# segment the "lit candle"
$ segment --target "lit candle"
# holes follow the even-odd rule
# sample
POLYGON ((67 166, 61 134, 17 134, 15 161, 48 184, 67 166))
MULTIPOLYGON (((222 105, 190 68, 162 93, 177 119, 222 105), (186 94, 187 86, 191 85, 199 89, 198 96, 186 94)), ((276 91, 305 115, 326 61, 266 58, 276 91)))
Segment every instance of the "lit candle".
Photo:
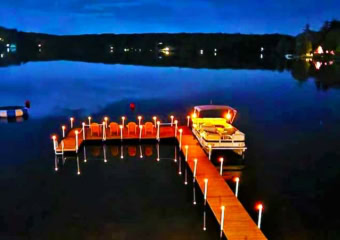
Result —
POLYGON ((123 116, 121 117, 122 121, 122 126, 124 126, 125 118, 125 116, 123 116))
POLYGON ((142 116, 138 116, 139 125, 140 127, 141 123, 142 116))
POLYGON ((235 196, 238 197, 239 182, 240 178, 239 180, 239 177, 235 177, 234 180, 236 182, 235 191, 235 196))
POLYGON ((62 127, 62 133, 64 139, 65 137, 65 130, 66 128, 64 124, 62 127))
POLYGON ((153 118, 155 129, 157 125, 157 117, 155 115, 153 118))
POLYGON ((73 127, 74 118, 72 116, 70 119, 70 124, 71 130, 73 127))
POLYGON ((90 126, 91 124, 91 119, 92 119, 90 115, 88 118, 88 122, 90 126))
POLYGON ((261 203, 257 205, 257 208, 259 212, 258 217, 258 225, 257 223, 259 230, 261 226, 262 213, 263 207, 263 205, 261 203))

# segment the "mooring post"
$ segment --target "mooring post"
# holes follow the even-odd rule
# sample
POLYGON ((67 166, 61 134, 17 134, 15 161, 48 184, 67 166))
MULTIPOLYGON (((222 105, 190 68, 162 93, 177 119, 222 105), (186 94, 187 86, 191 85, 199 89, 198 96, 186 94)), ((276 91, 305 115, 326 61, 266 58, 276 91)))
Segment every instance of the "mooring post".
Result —
POLYGON ((206 177, 204 180, 204 205, 206 205, 207 199, 208 184, 208 180, 206 177))
POLYGON ((123 116, 121 117, 122 121, 122 126, 124 126, 125 118, 125 116, 123 116))
POLYGON ((78 153, 78 133, 79 135, 78 130, 76 130, 75 133, 75 137, 76 143, 75 141, 76 147, 75 145, 76 153, 78 153))
POLYGON ((197 165, 198 160, 197 159, 197 158, 194 159, 194 163, 193 178, 193 182, 197 181, 196 180, 197 165))
POLYGON ((175 137, 177 137, 178 125, 178 120, 176 120, 174 121, 175 127, 175 137))
POLYGON ((141 124, 139 127, 139 140, 141 140, 142 136, 142 131, 143 127, 141 124))
POLYGON ((182 134, 183 130, 181 129, 179 129, 180 136, 179 145, 180 150, 181 149, 182 141, 182 134))
POLYGON ((138 116, 138 126, 141 126, 141 122, 142 116, 138 116))
POLYGON ((224 223, 224 218, 225 206, 221 206, 221 220, 220 231, 221 229, 220 237, 224 236, 223 235, 224 223))
POLYGON ((160 141, 160 121, 157 121, 157 140, 160 141))
POLYGON ((64 124, 62 127, 62 135, 64 139, 65 137, 65 130, 66 128, 64 124))
POLYGON ((258 224, 257 225, 259 229, 261 228, 261 224, 262 214, 263 206, 261 203, 257 205, 257 208, 259 212, 258 217, 258 224))
POLYGON ((223 164, 224 158, 222 157, 218 160, 220 160, 220 174, 222 177, 223 173, 223 164))
POLYGON ((57 153, 57 148, 56 137, 54 134, 52 137, 53 143, 53 148, 56 155, 57 153))
POLYGON ((70 119, 70 127, 72 130, 73 126, 74 118, 72 116, 70 119))
POLYGON ((106 141, 106 133, 105 122, 105 120, 102 124, 103 137, 102 141, 106 141))
POLYGON ((185 145, 185 159, 186 163, 188 159, 188 150, 189 146, 187 145, 185 145))
POLYGON ((157 125, 157 117, 155 116, 153 116, 154 126, 156 129, 157 125))
POLYGON ((83 139, 84 141, 86 137, 85 128, 85 122, 82 122, 82 129, 83 135, 83 139))
POLYGON ((235 191, 235 195, 237 199, 238 196, 239 182, 240 178, 239 180, 239 177, 235 177, 234 180, 236 182, 235 191))

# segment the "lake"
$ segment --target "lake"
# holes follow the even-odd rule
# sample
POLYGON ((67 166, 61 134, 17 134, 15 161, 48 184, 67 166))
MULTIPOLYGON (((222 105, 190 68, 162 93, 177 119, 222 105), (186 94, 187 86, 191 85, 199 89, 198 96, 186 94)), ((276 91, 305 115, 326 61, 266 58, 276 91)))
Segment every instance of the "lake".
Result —
MULTIPOLYGON (((106 115, 117 122, 123 114, 130 120, 135 120, 138 114, 149 120, 154 114, 165 120, 173 113, 182 123, 195 105, 210 104, 227 104, 239 110, 234 125, 246 134, 247 149, 243 163, 245 169, 227 173, 240 175, 239 199, 253 219, 257 221, 257 213, 254 207, 257 200, 264 203, 262 230, 269 239, 340 239, 340 198, 337 192, 340 185, 340 92, 332 71, 326 68, 336 66, 326 66, 322 77, 314 70, 310 76, 305 71, 305 63, 297 63, 297 70, 291 67, 278 71, 274 69, 186 68, 175 66, 149 66, 77 62, 61 60, 30 62, 19 65, 7 65, 0 68, 0 105, 23 105, 26 99, 31 101, 30 119, 15 123, 8 123, 3 120, 0 124, 0 213, 0 238, 27 239, 90 239, 101 236, 105 239, 217 239, 219 234, 214 218, 207 213, 208 231, 202 231, 203 213, 201 202, 196 207, 192 203, 192 185, 185 186, 172 158, 175 145, 167 143, 161 144, 165 160, 157 163, 153 157, 142 159, 128 155, 124 161, 112 155, 105 164, 100 154, 89 155, 88 164, 80 157, 81 174, 77 176, 77 159, 67 159, 62 169, 54 171, 55 160, 50 136, 54 133, 60 134, 60 126, 67 123, 72 115, 78 122, 90 115, 98 122, 106 115), (136 109, 131 111, 129 103, 135 103, 136 109)), ((236 187, 231 180, 227 180, 231 188, 236 187)))

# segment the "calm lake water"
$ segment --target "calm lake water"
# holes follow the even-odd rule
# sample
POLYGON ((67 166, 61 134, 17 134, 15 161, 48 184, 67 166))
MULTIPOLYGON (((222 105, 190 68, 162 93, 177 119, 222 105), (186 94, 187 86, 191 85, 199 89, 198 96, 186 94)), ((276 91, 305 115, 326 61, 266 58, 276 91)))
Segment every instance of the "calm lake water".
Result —
MULTIPOLYGON (((99 122, 106 115, 117 121, 123 114, 133 121, 138 113, 147 118, 156 115, 166 120, 171 113, 183 121, 194 105, 206 104, 227 104, 239 110, 235 125, 246 134, 247 149, 242 171, 231 171, 224 174, 241 176, 239 198, 253 219, 257 219, 254 206, 257 201, 263 201, 265 207, 262 225, 263 232, 270 239, 340 239, 340 213, 338 189, 340 185, 340 89, 330 87, 327 91, 319 90, 314 79, 310 78, 303 82, 295 80, 289 71, 210 69, 196 69, 172 67, 155 67, 59 61, 46 62, 31 62, 18 66, 0 67, 0 105, 19 105, 30 99, 32 106, 29 119, 19 123, 0 122, 0 239, 94 239, 218 239, 218 231, 214 218, 207 213, 208 232, 202 232, 203 212, 199 190, 197 194, 199 205, 193 206, 193 185, 183 185, 183 176, 178 175, 178 163, 172 161, 175 145, 169 143, 161 144, 162 160, 157 164, 154 155, 139 159, 139 145, 135 146, 138 156, 128 156, 122 160, 110 153, 114 146, 107 146, 110 156, 107 163, 103 162, 102 153, 93 154, 95 146, 88 147, 88 163, 80 156, 81 175, 77 177, 77 158, 66 159, 64 167, 56 173, 54 169, 55 161, 50 137, 52 133, 60 133, 60 127, 71 115, 80 121, 90 115, 99 122), (128 106, 132 102, 137 105, 133 113, 128 106)), ((230 186, 234 189, 234 183, 228 179, 230 186)), ((153 155, 157 146, 152 145, 153 155)), ((127 152, 130 146, 124 146, 127 152)))

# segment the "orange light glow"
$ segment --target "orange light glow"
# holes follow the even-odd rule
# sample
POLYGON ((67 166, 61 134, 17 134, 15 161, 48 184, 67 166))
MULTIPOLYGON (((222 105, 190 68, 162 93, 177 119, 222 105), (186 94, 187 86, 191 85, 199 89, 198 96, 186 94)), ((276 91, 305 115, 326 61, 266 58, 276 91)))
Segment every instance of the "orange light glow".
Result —
POLYGON ((65 130, 66 128, 65 124, 64 126, 63 124, 62 129, 65 130))
POLYGON ((78 130, 77 131, 76 129, 75 134, 78 135, 78 130))
POLYGON ((52 138, 54 140, 56 140, 56 135, 53 135, 52 138))
POLYGON ((72 121, 74 121, 74 118, 72 117, 69 119, 72 121))
POLYGON ((263 210, 263 208, 264 208, 262 203, 258 203, 257 205, 256 203, 256 209, 259 210, 263 210))
POLYGON ((190 147, 187 145, 185 145, 185 149, 188 149, 190 147))
POLYGON ((138 120, 141 120, 142 118, 142 116, 138 116, 138 120))
POLYGON ((120 129, 123 129, 123 126, 121 125, 119 125, 120 129))
POLYGON ((139 128, 142 129, 143 127, 143 125, 140 125, 139 128))
POLYGON ((90 116, 87 118, 90 120, 93 118, 90 116))
POLYGON ((233 182, 239 182, 240 178, 239 180, 239 177, 235 177, 233 180, 235 181, 233 182))
POLYGON ((177 124, 178 124, 178 120, 175 120, 174 123, 177 124))
POLYGON ((158 118, 155 116, 153 116, 153 120, 156 120, 158 118))
POLYGON ((190 116, 188 114, 187 118, 190 119, 190 116))
POLYGON ((195 114, 194 112, 192 115, 192 118, 196 118, 197 116, 196 112, 195 114))
POLYGON ((175 117, 172 115, 169 117, 172 119, 175 117))
POLYGON ((220 160, 218 161, 223 162, 224 160, 224 158, 222 157, 218 159, 220 160))
POLYGON ((230 113, 228 112, 225 116, 225 117, 227 120, 231 120, 231 116, 232 117, 230 113))
POLYGON ((206 178, 205 177, 204 182, 208 182, 208 179, 206 178))
POLYGON ((160 121, 157 121, 157 125, 160 125, 160 121))
POLYGON ((125 120, 125 116, 122 116, 122 119, 125 120))
POLYGON ((181 129, 179 129, 179 132, 182 133, 184 131, 181 129))
POLYGON ((107 123, 108 120, 108 117, 104 117, 104 119, 107 123))

